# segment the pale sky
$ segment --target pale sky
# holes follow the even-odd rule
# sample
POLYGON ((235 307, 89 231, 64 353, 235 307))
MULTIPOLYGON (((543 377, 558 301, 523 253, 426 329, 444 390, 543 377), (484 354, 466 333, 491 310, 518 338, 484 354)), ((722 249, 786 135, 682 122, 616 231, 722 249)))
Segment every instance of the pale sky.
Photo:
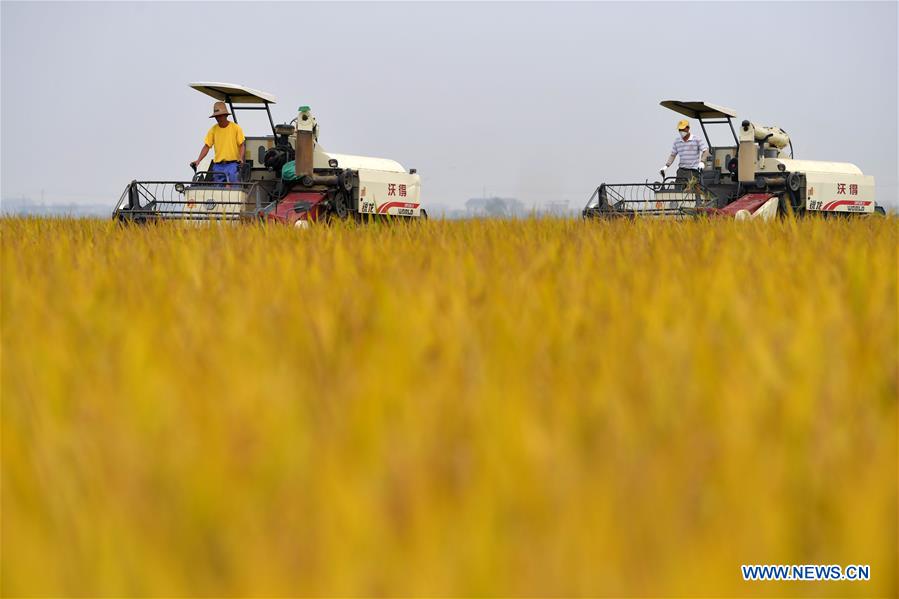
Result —
MULTIPOLYGON (((483 193, 518 198, 529 206, 559 199, 581 207, 598 183, 652 180, 668 155, 679 115, 658 106, 663 99, 700 100, 727 106, 757 124, 782 126, 792 137, 797 158, 853 162, 876 179, 878 203, 897 205, 897 8, 896 2, 772 3, 26 3, 2 1, 2 198, 40 197, 43 189, 46 202, 114 203, 131 179, 186 179, 209 126, 212 100, 187 86, 190 81, 225 81, 269 91, 279 99, 273 110, 276 122, 290 121, 299 105, 311 105, 321 127, 320 143, 330 151, 392 158, 421 173, 423 201, 457 206, 483 193)), ((262 120, 240 120, 248 134, 265 134, 262 120)))

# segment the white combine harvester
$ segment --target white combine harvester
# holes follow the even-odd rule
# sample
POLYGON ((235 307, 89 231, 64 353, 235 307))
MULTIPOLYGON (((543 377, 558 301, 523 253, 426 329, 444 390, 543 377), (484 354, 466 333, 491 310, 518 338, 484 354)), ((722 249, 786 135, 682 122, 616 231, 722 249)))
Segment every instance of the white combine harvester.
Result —
POLYGON ((621 184, 602 184, 594 191, 582 213, 585 218, 657 216, 680 218, 699 215, 723 215, 739 219, 752 218, 770 219, 790 212, 797 214, 810 213, 837 215, 884 213, 883 208, 875 204, 875 183, 873 177, 864 175, 858 167, 850 163, 798 160, 793 157, 792 143, 787 133, 778 127, 762 127, 744 119, 736 129, 732 120, 738 115, 731 109, 699 101, 661 101, 662 106, 698 121, 711 152, 698 180, 683 181, 672 178, 657 182, 621 184), (728 125, 733 144, 713 146, 705 127, 709 125, 728 125))
POLYGON ((326 152, 318 142, 319 126, 309 107, 301 105, 295 119, 288 124, 275 125, 269 107, 277 101, 272 94, 229 83, 200 82, 189 84, 193 88, 228 105, 235 123, 238 111, 265 110, 271 128, 271 135, 246 136, 245 162, 239 183, 216 183, 207 170, 212 156, 211 151, 189 181, 132 181, 126 188, 113 212, 113 218, 124 221, 145 222, 163 219, 195 221, 249 221, 261 219, 302 227, 313 221, 326 221, 332 218, 351 218, 361 221, 389 217, 414 219, 428 217, 420 202, 420 178, 414 169, 408 171, 396 161, 385 159, 326 152), (283 167, 293 160, 295 166, 291 180, 282 178, 283 167))

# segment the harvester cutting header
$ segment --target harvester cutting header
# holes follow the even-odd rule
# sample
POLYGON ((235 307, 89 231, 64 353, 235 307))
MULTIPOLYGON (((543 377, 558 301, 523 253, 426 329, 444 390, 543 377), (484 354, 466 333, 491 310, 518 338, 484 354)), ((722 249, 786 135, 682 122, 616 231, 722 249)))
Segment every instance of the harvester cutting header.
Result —
POLYGON ((318 142, 320 128, 309 106, 299 106, 296 117, 289 123, 275 125, 269 106, 277 102, 272 94, 229 83, 199 82, 189 86, 217 100, 212 113, 222 130, 240 136, 221 143, 226 149, 215 148, 215 157, 208 151, 212 144, 220 145, 217 126, 210 130, 199 159, 193 164, 194 174, 190 181, 132 181, 125 189, 113 213, 114 218, 125 221, 143 222, 162 219, 197 221, 225 220, 234 221, 268 220, 303 227, 314 221, 325 221, 335 218, 351 218, 361 221, 384 217, 417 218, 428 216, 420 203, 420 178, 414 169, 407 170, 397 162, 387 159, 326 152, 318 142), (271 129, 271 135, 243 137, 242 131, 227 121, 227 116, 233 116, 235 125, 238 121, 237 111, 265 110, 271 129), (241 154, 236 153, 236 142, 240 142, 241 154))
MULTIPOLYGON (((689 156, 696 163, 678 169, 677 177, 666 177, 663 167, 661 180, 654 182, 615 184, 603 183, 595 190, 583 212, 584 217, 621 217, 654 216, 682 217, 706 215, 769 219, 785 213, 858 214, 884 213, 883 208, 875 204, 875 178, 864 175, 855 164, 795 159, 790 136, 780 127, 762 126, 743 119, 735 129, 733 119, 738 117, 732 109, 700 101, 661 101, 662 106, 699 122, 704 140, 702 157, 689 156), (733 142, 722 146, 712 146, 706 126, 728 126, 733 142)), ((690 137, 688 121, 682 120, 677 124, 687 141, 690 137)))

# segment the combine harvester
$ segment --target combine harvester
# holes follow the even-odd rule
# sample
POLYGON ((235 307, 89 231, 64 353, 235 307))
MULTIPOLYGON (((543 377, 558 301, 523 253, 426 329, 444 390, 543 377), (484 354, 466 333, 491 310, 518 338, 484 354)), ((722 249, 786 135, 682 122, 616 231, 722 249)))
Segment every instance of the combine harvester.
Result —
POLYGON ((744 119, 735 131, 733 120, 737 114, 731 109, 699 101, 661 101, 662 106, 685 116, 698 120, 709 149, 709 155, 699 178, 686 181, 668 177, 659 182, 616 184, 603 183, 595 190, 583 211, 584 218, 635 217, 647 216, 685 218, 701 215, 730 217, 739 219, 758 218, 767 220, 785 214, 868 215, 874 213, 884 214, 884 208, 875 204, 875 183, 873 177, 864 175, 858 167, 849 163, 798 160, 793 157, 792 143, 787 133, 778 127, 762 127, 744 119), (709 125, 728 125, 734 144, 714 147, 705 128, 709 125))
POLYGON ((349 218, 360 221, 391 217, 409 219, 428 218, 420 202, 420 178, 414 169, 408 171, 392 160, 326 152, 318 143, 319 127, 308 106, 300 107, 296 118, 289 124, 274 124, 269 106, 277 101, 273 95, 235 84, 208 82, 190 83, 192 88, 228 105, 236 124, 238 111, 265 110, 271 128, 271 135, 246 137, 245 160, 238 183, 217 183, 208 170, 212 155, 211 151, 188 181, 133 181, 128 184, 113 212, 113 218, 121 221, 141 223, 160 220, 249 222, 261 219, 304 228, 314 221, 326 222, 333 218, 349 218), (288 181, 282 177, 282 170, 293 161, 295 177, 288 181))

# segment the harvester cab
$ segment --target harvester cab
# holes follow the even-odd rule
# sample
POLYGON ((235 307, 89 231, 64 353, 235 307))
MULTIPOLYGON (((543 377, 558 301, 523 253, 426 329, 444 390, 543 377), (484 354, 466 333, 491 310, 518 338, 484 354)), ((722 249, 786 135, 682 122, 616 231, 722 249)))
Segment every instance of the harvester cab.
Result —
POLYGON ((247 111, 265 111, 271 132, 260 135, 246 134, 244 162, 239 173, 239 181, 224 183, 215 180, 209 169, 212 158, 211 151, 187 181, 133 181, 127 185, 113 212, 113 218, 123 221, 144 222, 166 219, 193 221, 249 221, 261 219, 302 227, 314 221, 326 221, 332 218, 352 218, 360 221, 384 217, 417 218, 428 217, 420 202, 420 178, 414 169, 408 171, 394 160, 326 152, 318 142, 320 129, 316 118, 308 106, 300 106, 290 123, 275 124, 270 107, 277 102, 274 95, 240 85, 214 82, 197 82, 189 85, 204 94, 227 104, 235 124, 239 123, 240 113, 247 111))
POLYGON ((736 112, 729 108, 700 101, 665 100, 660 105, 697 121, 709 148, 709 155, 699 176, 686 181, 671 177, 654 182, 615 184, 604 183, 595 189, 583 211, 583 217, 622 217, 657 216, 685 218, 699 215, 770 219, 785 213, 864 214, 883 213, 882 207, 876 205, 874 178, 863 174, 858 167, 851 163, 795 160, 790 136, 781 127, 759 126, 745 119, 735 126, 736 112), (713 127, 725 128, 725 143, 714 145, 708 131, 713 127))

